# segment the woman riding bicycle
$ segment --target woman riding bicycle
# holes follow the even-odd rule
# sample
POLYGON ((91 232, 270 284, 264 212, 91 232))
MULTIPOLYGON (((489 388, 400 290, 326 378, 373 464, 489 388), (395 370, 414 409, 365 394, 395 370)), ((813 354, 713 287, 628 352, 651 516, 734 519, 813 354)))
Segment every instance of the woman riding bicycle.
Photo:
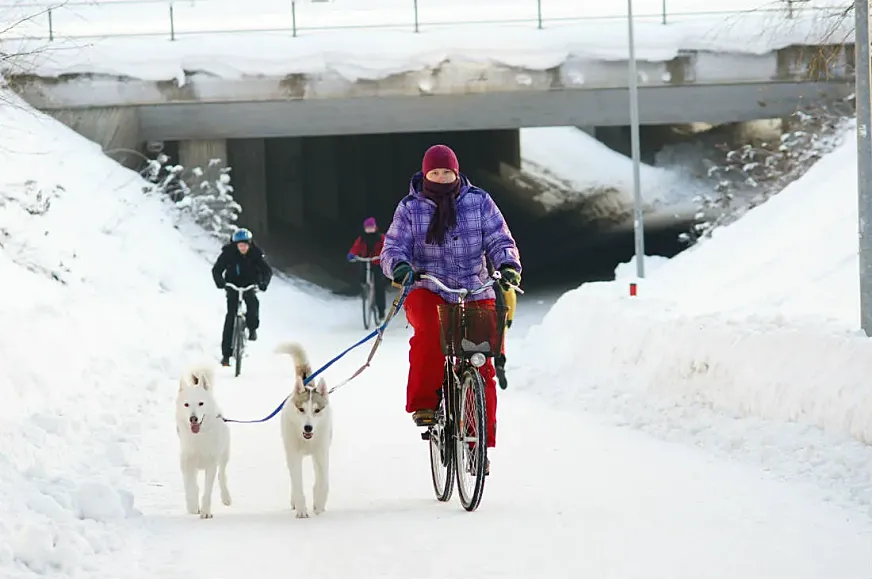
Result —
MULTIPOLYGON (((487 261, 503 275, 500 283, 516 285, 520 283, 521 264, 518 249, 500 210, 487 192, 473 185, 460 171, 455 153, 446 145, 435 145, 425 152, 421 171, 412 176, 408 195, 400 201, 386 235, 381 257, 382 270, 396 283, 402 284, 415 272, 430 274, 449 286, 474 290, 488 280, 487 261)), ((443 376, 444 356, 441 349, 437 305, 457 300, 427 279, 416 281, 405 302, 406 318, 415 331, 410 342, 406 411, 412 413, 417 426, 428 426, 434 423, 443 376)), ((487 447, 495 447, 496 415, 496 396, 495 371, 492 360, 480 369, 485 385, 488 430, 487 447)), ((495 295, 491 288, 484 292, 468 298, 467 307, 494 307, 495 295)))
MULTIPOLYGON (((387 280, 378 269, 379 257, 383 246, 385 235, 379 232, 375 218, 369 217, 363 221, 363 233, 356 239, 347 256, 349 262, 354 262, 356 257, 365 258, 374 258, 372 263, 373 279, 375 287, 375 301, 380 323, 385 319, 386 299, 385 292, 387 284, 387 280)), ((361 262, 361 283, 366 283, 366 264, 361 262)))

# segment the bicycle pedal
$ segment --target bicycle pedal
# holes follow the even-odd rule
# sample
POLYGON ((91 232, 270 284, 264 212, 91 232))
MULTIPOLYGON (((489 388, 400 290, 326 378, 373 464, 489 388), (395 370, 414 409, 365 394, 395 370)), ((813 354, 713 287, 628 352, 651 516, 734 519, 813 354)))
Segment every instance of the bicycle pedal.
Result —
POLYGON ((431 437, 430 432, 428 429, 427 431, 421 432, 421 439, 425 441, 429 441, 431 437))

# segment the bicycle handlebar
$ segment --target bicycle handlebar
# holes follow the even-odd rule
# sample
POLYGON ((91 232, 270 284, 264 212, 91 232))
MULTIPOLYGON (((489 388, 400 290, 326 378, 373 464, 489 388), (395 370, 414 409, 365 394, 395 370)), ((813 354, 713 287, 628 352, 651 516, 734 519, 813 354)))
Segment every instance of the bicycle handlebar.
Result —
MULTIPOLYGON (((431 275, 425 273, 420 275, 420 279, 427 279, 431 281, 448 293, 457 294, 463 297, 470 295, 475 295, 483 292, 494 285, 497 280, 501 279, 501 275, 499 271, 495 271, 488 281, 483 284, 478 288, 474 290, 470 290, 465 288, 457 289, 449 288, 437 278, 431 275)), ((523 290, 514 284, 510 284, 510 287, 519 293, 524 294, 523 290)))
POLYGON ((358 256, 354 256, 354 259, 351 261, 368 262, 372 262, 378 259, 380 259, 380 257, 376 257, 364 258, 358 256))
POLYGON ((225 286, 235 290, 238 292, 242 293, 258 288, 257 284, 253 284, 242 288, 235 285, 229 282, 225 282, 225 286))

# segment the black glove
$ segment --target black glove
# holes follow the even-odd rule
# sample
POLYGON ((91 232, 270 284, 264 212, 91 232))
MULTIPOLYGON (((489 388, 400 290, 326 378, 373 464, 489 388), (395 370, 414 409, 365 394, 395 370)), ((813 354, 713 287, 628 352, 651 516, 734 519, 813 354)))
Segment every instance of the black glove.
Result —
POLYGON ((400 262, 392 269, 392 278, 393 282, 402 285, 406 283, 408 277, 408 281, 411 281, 411 275, 413 272, 411 265, 406 262, 400 262))
POLYGON ((521 276, 519 272, 511 266, 507 265, 503 265, 499 269, 501 276, 499 283, 504 291, 508 291, 512 286, 519 286, 521 281, 521 276))
POLYGON ((262 293, 266 291, 269 284, 261 282, 261 283, 258 284, 258 287, 262 293))
POLYGON ((225 281, 221 280, 222 281, 216 281, 216 287, 219 289, 225 289, 226 284, 225 281))

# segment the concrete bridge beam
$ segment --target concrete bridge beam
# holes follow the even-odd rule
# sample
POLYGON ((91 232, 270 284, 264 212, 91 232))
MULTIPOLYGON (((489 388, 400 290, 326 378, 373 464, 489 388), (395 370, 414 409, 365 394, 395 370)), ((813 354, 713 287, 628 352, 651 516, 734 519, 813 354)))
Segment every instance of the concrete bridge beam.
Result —
POLYGON ((142 161, 138 155, 127 152, 141 150, 139 112, 137 108, 119 106, 84 109, 53 109, 44 111, 76 132, 99 145, 111 157, 123 165, 132 168, 140 166, 142 161))
POLYGON ((213 159, 220 160, 222 166, 228 166, 228 160, 227 139, 191 139, 178 142, 179 157, 178 162, 187 172, 199 167, 205 170, 213 159))

